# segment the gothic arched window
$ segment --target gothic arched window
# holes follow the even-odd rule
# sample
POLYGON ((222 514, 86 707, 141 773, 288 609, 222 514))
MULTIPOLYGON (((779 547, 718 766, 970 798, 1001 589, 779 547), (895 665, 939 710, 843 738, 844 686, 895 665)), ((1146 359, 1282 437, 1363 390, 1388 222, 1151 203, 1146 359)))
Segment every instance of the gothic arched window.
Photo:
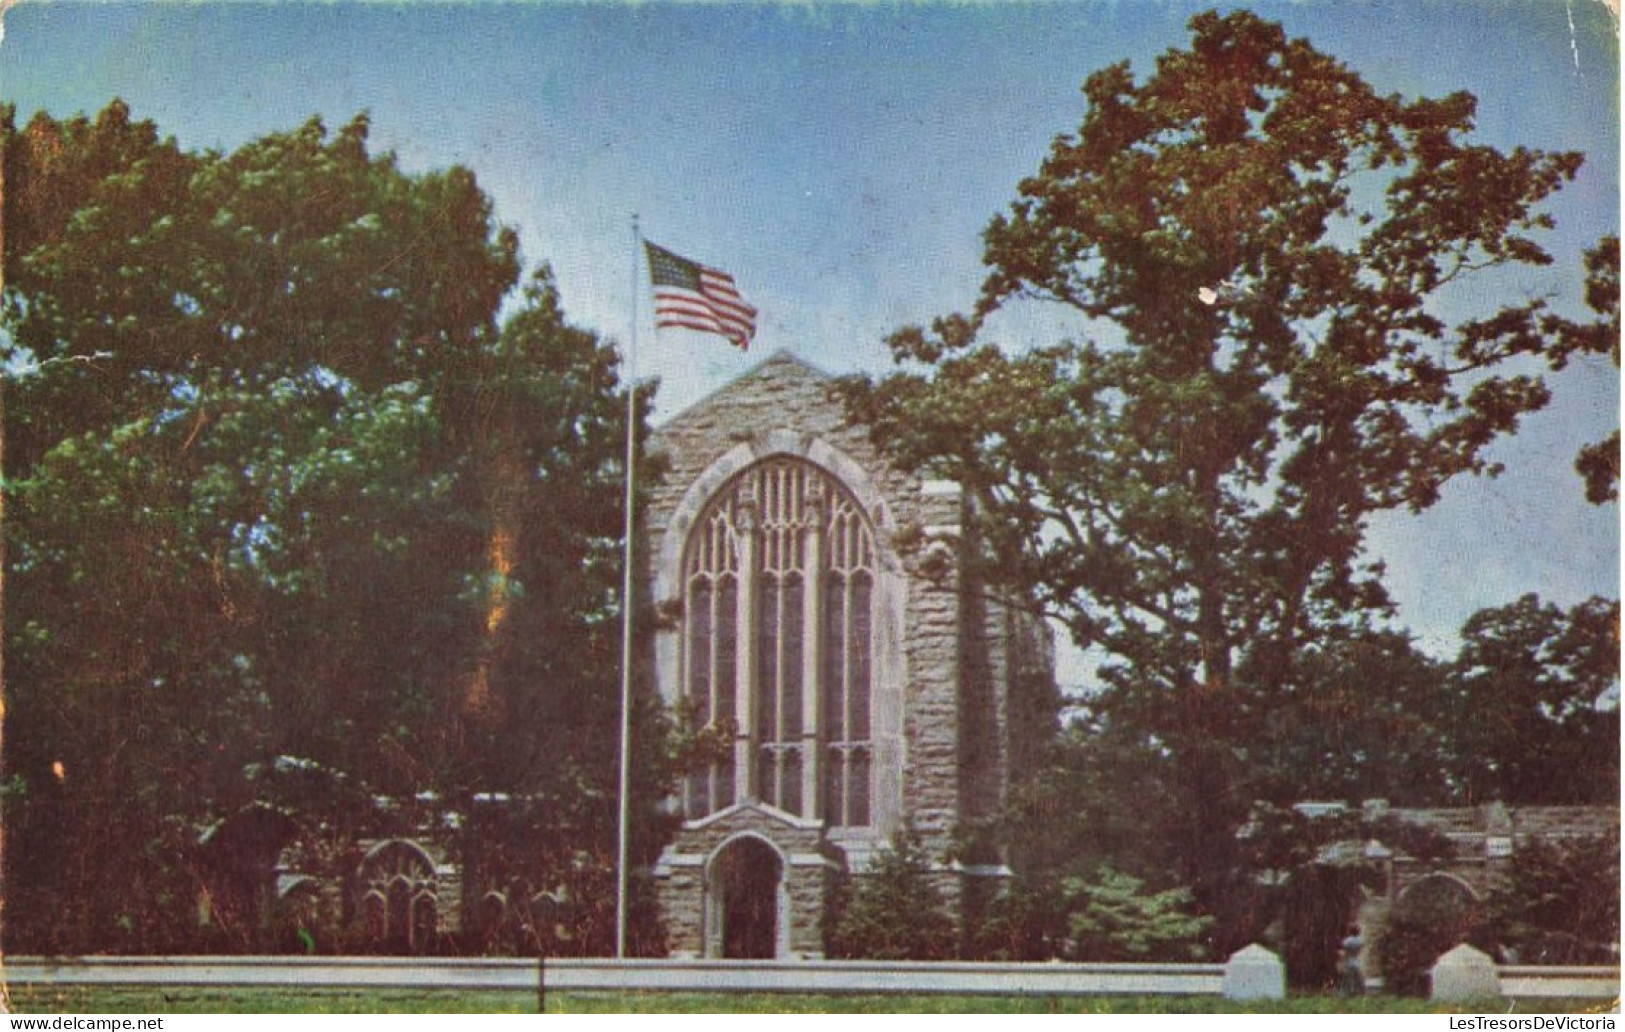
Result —
POLYGON ((777 458, 757 464, 733 479, 711 500, 692 527, 683 563, 684 621, 681 688, 699 726, 732 726, 737 734, 731 754, 684 784, 684 816, 699 818, 744 799, 756 799, 794 815, 822 818, 833 826, 865 826, 871 822, 871 719, 875 547, 871 525, 850 491, 819 467, 795 459, 777 458))
POLYGON ((402 840, 393 840, 376 847, 364 862, 360 873, 362 914, 367 931, 375 943, 393 953, 422 953, 432 947, 438 921, 438 877, 433 863, 420 847, 402 840))

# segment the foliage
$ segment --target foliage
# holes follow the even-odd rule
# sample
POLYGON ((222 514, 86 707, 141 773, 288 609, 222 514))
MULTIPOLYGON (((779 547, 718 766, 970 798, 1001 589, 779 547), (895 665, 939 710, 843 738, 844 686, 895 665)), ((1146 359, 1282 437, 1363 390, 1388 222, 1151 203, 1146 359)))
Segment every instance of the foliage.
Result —
POLYGON ((1179 804, 1165 756, 1136 736, 1128 735, 1086 710, 1078 712, 1049 744, 1036 770, 1013 785, 997 820, 984 834, 1006 844, 1019 873, 1033 882, 1053 882, 1072 875, 1087 874, 1104 864, 1146 879, 1158 879, 1175 864, 1178 846, 1169 832, 1180 820, 1179 804))
POLYGON ((1505 959, 1502 946, 1481 902, 1448 874, 1430 874, 1409 885, 1400 895, 1378 933, 1374 953, 1387 992, 1410 996, 1427 994, 1431 986, 1431 970, 1443 953, 1464 942, 1496 959, 1505 959))
POLYGON ((1135 735, 1125 733, 1086 706, 1076 706, 1058 734, 1046 744, 1031 772, 1015 781, 996 816, 964 830, 984 841, 1003 843, 1016 875, 992 902, 984 919, 967 929, 967 954, 990 959, 1039 960, 1074 956, 1071 917, 1088 899, 1084 890, 1106 871, 1166 890, 1184 844, 1179 831, 1183 817, 1175 779, 1171 775, 1165 754, 1135 735))
POLYGON ((1468 903, 1450 893, 1420 893, 1413 889, 1402 895, 1375 945, 1388 992, 1420 996, 1428 991, 1431 967, 1446 950, 1464 941, 1504 962, 1540 965, 1609 964, 1616 962, 1620 928, 1619 892, 1619 844, 1617 836, 1553 839, 1532 836, 1518 840, 1506 879, 1493 887, 1486 901, 1468 903))
POLYGON ((1454 856, 1454 845, 1445 834, 1425 825, 1415 824, 1385 812, 1368 812, 1340 807, 1324 812, 1256 803, 1239 837, 1246 844, 1244 855, 1248 866, 1257 873, 1286 872, 1308 863, 1356 861, 1365 844, 1377 842, 1419 863, 1434 864, 1454 856))
MULTIPOLYGON (((615 844, 597 825, 601 819, 592 812, 593 793, 580 792, 551 799, 477 799, 457 837, 464 880, 479 893, 465 896, 464 950, 471 953, 548 957, 601 956, 613 950, 615 931, 615 844)), ((664 956, 665 929, 650 886, 641 880, 629 884, 628 947, 631 956, 664 956)))
POLYGON ((1498 940, 1518 954, 1520 962, 1528 964, 1595 964, 1616 962, 1620 938, 1619 841, 1617 837, 1558 840, 1530 839, 1520 843, 1513 857, 1508 882, 1491 893, 1487 908, 1498 940))
MULTIPOLYGON (((313 864, 353 863, 341 844, 363 834, 411 834, 483 791, 549 799, 568 810, 577 847, 598 858, 612 853, 617 647, 625 401, 612 348, 569 323, 545 268, 518 291, 518 243, 467 169, 405 174, 392 155, 370 153, 365 115, 331 133, 319 119, 223 153, 185 151, 116 101, 94 118, 36 116, 19 131, 10 108, 0 112, 6 171, 6 445, 11 763, 23 790, 9 810, 8 945, 50 951, 179 949, 197 943, 196 894, 244 862, 198 845, 201 833, 261 806, 286 815, 313 864), (288 760, 345 787, 330 797, 298 787, 288 760)), ((637 858, 652 859, 666 826, 653 812, 670 775, 658 705, 642 698, 636 717, 651 760, 638 774, 637 858)), ((271 932, 240 924, 229 946, 246 949, 271 932)))
POLYGON ((1324 814, 1257 803, 1240 835, 1241 860, 1224 895, 1226 902, 1218 911, 1223 949, 1232 950, 1253 941, 1266 941, 1280 952, 1294 986, 1324 990, 1334 984, 1340 943, 1358 917, 1360 902, 1384 887, 1386 876, 1382 854, 1370 855, 1374 846, 1418 864, 1434 864, 1453 855, 1453 843, 1439 831, 1383 813, 1339 808, 1324 814))
MULTIPOLYGON (((1607 235, 1585 254, 1584 261, 1587 272, 1585 296, 1586 305, 1600 318, 1583 324, 1564 319, 1554 319, 1551 324, 1555 331, 1569 339, 1574 350, 1587 353, 1609 353, 1617 370, 1620 364, 1621 325, 1620 320, 1620 240, 1618 235, 1607 235)), ((1620 436, 1617 429, 1608 439, 1583 447, 1574 464, 1584 483, 1586 500, 1598 505, 1617 500, 1620 475, 1620 436)))
POLYGON ((955 952, 955 929, 933 880, 933 864, 923 848, 918 832, 910 825, 895 834, 889 848, 877 853, 867 870, 856 877, 848 898, 835 917, 828 944, 831 957, 894 960, 937 960, 951 958, 955 952))
POLYGON ((1205 954, 1199 940, 1214 921, 1210 916, 1190 914, 1191 892, 1181 887, 1146 893, 1143 880, 1104 866, 1091 878, 1068 878, 1063 884, 1071 940, 1069 951, 1074 959, 1089 961, 1201 960, 1205 954))
POLYGON ((1449 671, 1449 744, 1445 761, 1467 802, 1497 800, 1523 804, 1615 803, 1618 794, 1620 729, 1617 689, 1620 663, 1618 602, 1594 597, 1565 610, 1530 593, 1506 606, 1481 610, 1465 623, 1461 653, 1449 671))
POLYGON ((1403 996, 1427 996, 1431 987, 1431 970, 1437 959, 1459 942, 1458 933, 1453 929, 1440 923, 1426 913, 1396 913, 1388 919, 1375 945, 1375 958, 1384 982, 1385 992, 1403 996))
POLYGON ((1440 742, 1451 734, 1450 713, 1441 687, 1446 679, 1445 665, 1420 652, 1407 634, 1384 630, 1329 631, 1320 641, 1305 645, 1298 658, 1301 681, 1283 686, 1276 704, 1263 723, 1260 737, 1247 751, 1256 796, 1284 805, 1304 799, 1357 800, 1380 798, 1402 806, 1445 805, 1453 800, 1454 788, 1440 763, 1440 742))
POLYGON ((989 905, 983 918, 970 924, 967 930, 966 956, 971 959, 1006 962, 1027 962, 1057 959, 1067 955, 1070 938, 1067 910, 1058 903, 1062 897, 1059 885, 1053 880, 1018 873, 989 905))
POLYGON ((1279 892, 1281 934, 1280 951, 1291 986, 1325 992, 1337 986, 1343 943, 1358 915, 1358 909, 1367 892, 1381 887, 1381 874, 1376 863, 1340 863, 1317 862, 1294 869, 1279 892))
POLYGON ((1428 509, 1453 477, 1497 472, 1487 448, 1548 401, 1537 363, 1559 365, 1584 343, 1550 331, 1544 300, 1495 305, 1468 286, 1483 271, 1549 264, 1538 237, 1553 224, 1541 204, 1580 169, 1580 154, 1494 149, 1471 139, 1476 102, 1467 92, 1416 101, 1379 93, 1353 70, 1248 12, 1196 15, 1189 48, 1167 52, 1142 82, 1122 63, 1092 74, 1083 86, 1089 105, 1078 132, 1058 138, 1038 174, 1021 182, 1019 199, 985 231, 987 278, 973 312, 894 334, 893 354, 916 369, 846 385, 849 409, 904 466, 960 481, 976 496, 976 534, 989 580, 1063 620, 1077 644, 1105 654, 1099 710, 1165 751, 1174 767, 1185 838, 1178 873, 1205 903, 1234 859, 1233 832, 1253 797, 1252 762, 1284 700, 1315 689, 1305 660, 1315 642, 1360 633, 1391 611, 1380 568, 1362 549, 1372 514, 1428 509), (1013 353, 983 339, 995 313, 1026 297, 1052 302, 1077 338, 1013 353))
POLYGON ((985 918, 968 931, 967 954, 978 958, 1002 961, 1032 961, 1062 959, 1088 962, 1193 961, 1212 955, 1208 947, 1213 917, 1192 912, 1190 891, 1182 886, 1147 892, 1145 880, 1103 864, 1089 874, 1050 879, 1019 875, 992 903, 985 918))
MULTIPOLYGON (((1449 841, 1428 827, 1354 808, 1311 817, 1290 807, 1305 798, 1356 799, 1387 796, 1406 805, 1442 805, 1450 801, 1440 757, 1441 665, 1418 654, 1404 636, 1384 634, 1326 644, 1309 665, 1324 690, 1292 700, 1273 720, 1269 751, 1257 753, 1266 798, 1256 801, 1230 848, 1229 868, 1215 872, 1216 901, 1204 909, 1218 920, 1203 937, 1212 956, 1265 940, 1287 957, 1295 984, 1318 987, 1331 983, 1339 943, 1364 891, 1378 887, 1377 866, 1363 855, 1369 841, 1425 864, 1452 855, 1449 841)), ((1019 876, 973 937, 972 955, 1018 959, 1065 956, 1067 935, 1060 883, 1107 866, 1162 885, 1190 845, 1179 797, 1179 783, 1165 753, 1083 707, 1054 740, 1034 775, 1015 784, 1000 817, 980 833, 1007 845, 1019 876)))

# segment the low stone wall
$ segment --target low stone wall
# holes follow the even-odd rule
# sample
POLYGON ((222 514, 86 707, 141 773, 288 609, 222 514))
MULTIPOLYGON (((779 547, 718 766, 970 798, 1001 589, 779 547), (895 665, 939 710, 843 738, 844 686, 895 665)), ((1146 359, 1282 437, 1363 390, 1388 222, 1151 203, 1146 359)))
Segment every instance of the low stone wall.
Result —
POLYGON ((1618 967, 1499 966, 1485 953, 1467 944, 1460 944, 1442 955, 1431 969, 1431 999, 1456 1002, 1507 997, 1551 998, 1556 997, 1617 1000, 1620 994, 1620 973, 1618 967))
MULTIPOLYGON (((1238 952, 1225 964, 934 963, 857 961, 704 961, 573 959, 563 960, 334 957, 173 957, 9 958, 3 976, 12 985, 130 985, 299 988, 308 989, 379 988, 518 990, 866 993, 1029 995, 1156 995, 1223 996, 1240 999, 1280 999, 1284 994, 1284 976, 1278 956, 1256 945, 1238 952)), ((1618 968, 1492 967, 1501 995, 1528 998, 1552 997, 1618 999, 1618 968)))

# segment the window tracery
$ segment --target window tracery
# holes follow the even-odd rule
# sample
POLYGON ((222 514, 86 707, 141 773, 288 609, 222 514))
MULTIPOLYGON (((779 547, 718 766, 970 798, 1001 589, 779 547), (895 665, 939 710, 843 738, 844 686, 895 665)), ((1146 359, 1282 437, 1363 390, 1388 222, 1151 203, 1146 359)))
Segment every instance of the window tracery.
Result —
POLYGON ((361 870, 361 907, 364 925, 371 939, 394 952, 411 953, 421 952, 432 946, 438 919, 438 878, 433 864, 419 847, 403 841, 393 841, 383 845, 366 859, 361 870))
POLYGON ((834 826, 863 826, 871 822, 871 710, 875 551, 872 527, 853 495, 822 468, 794 459, 776 457, 745 470, 713 498, 692 527, 684 563, 683 690, 699 726, 734 726, 738 737, 732 754, 686 780, 683 793, 684 816, 694 819, 724 808, 743 798, 754 798, 791 814, 821 817, 834 826))

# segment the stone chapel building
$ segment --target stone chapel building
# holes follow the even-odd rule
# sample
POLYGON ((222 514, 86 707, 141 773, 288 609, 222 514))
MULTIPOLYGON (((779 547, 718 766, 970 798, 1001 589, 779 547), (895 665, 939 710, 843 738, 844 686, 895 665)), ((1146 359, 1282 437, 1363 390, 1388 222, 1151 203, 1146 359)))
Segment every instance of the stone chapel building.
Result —
MULTIPOLYGON (((999 603, 964 566, 971 503, 958 485, 894 468, 861 427, 848 426, 829 377, 783 351, 676 417, 653 437, 669 468, 649 499, 642 557, 659 620, 654 646, 653 680, 669 708, 731 737, 713 764, 685 780, 673 801, 682 823, 652 872, 672 957, 813 958, 823 956, 832 903, 844 879, 858 882, 898 830, 911 825, 933 863, 936 885, 964 932, 1011 874, 998 845, 974 834, 1031 766, 1055 722, 1053 644, 1043 621, 999 603)), ((199 902, 200 923, 217 907, 284 929, 333 926, 389 952, 432 953, 459 936, 465 944, 502 941, 516 912, 527 911, 532 932, 562 899, 549 887, 490 884, 458 844, 466 815, 439 810, 422 796, 416 829, 354 843, 341 877, 300 848, 297 821, 256 803, 202 834, 197 857, 217 875, 199 902)), ((1361 921, 1372 928, 1414 903, 1469 916, 1529 842, 1618 835, 1618 811, 1607 807, 1482 807, 1392 811, 1375 799, 1365 809, 1437 829, 1453 844, 1449 857, 1420 861, 1371 842, 1354 844, 1386 872, 1386 889, 1362 906, 1361 921)), ((1303 815, 1341 813, 1346 804, 1300 803, 1303 815)), ((503 808, 507 799, 476 796, 473 805, 503 808)))
POLYGON ((962 832, 993 813, 1052 718, 1053 649, 1044 623, 998 604, 959 569, 966 498, 957 484, 894 469, 882 458, 864 428, 848 426, 827 376, 783 351, 668 422, 654 442, 670 464, 663 485, 652 492, 646 557, 656 611, 665 614, 655 644, 655 678, 663 700, 695 723, 731 732, 732 748, 680 788, 681 828, 653 871, 673 957, 821 957, 831 892, 841 877, 859 878, 907 821, 937 865, 935 879, 961 922, 996 892, 1008 869, 996 851, 963 844, 962 832))

